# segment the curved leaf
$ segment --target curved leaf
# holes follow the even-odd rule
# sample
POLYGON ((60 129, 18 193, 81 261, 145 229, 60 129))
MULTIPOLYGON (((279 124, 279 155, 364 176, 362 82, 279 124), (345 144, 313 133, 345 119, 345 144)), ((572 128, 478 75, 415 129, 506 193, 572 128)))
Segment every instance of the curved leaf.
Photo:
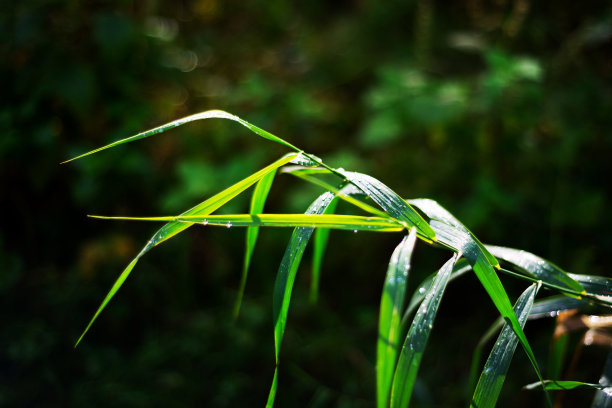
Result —
MULTIPOLYGON (((206 215, 211 213, 216 210, 268 174, 273 171, 289 162, 298 155, 294 153, 287 155, 268 166, 208 199, 187 211, 182 215, 206 215)), ((139 253, 122 272, 115 282, 81 335, 77 341, 75 347, 79 344, 101 312, 123 284, 140 258, 155 246, 188 228, 193 224, 173 221, 166 224, 158 230, 139 253)))
MULTIPOLYGON (((470 405, 479 408, 491 408, 495 406, 518 342, 518 338, 510 325, 506 324, 502 330, 491 352, 480 377, 470 405)), ((539 284, 533 284, 523 292, 514 306, 514 310, 522 327, 525 325, 535 298, 540 286, 539 284)))
POLYGON ((377 407, 384 408, 388 406, 393 376, 400 346, 401 325, 401 316, 412 255, 416 242, 416 229, 412 228, 409 233, 394 250, 388 268, 381 299, 379 318, 379 332, 377 346, 376 374, 377 378, 377 407))
POLYGON ((413 321, 403 345, 392 384, 391 403, 391 408, 403 408, 408 407, 420 364, 432 327, 443 294, 458 256, 456 253, 451 259, 447 261, 437 274, 422 303, 413 321))
POLYGON ((552 296, 535 302, 530 313, 529 319, 537 319, 545 317, 553 317, 558 316, 559 312, 574 309, 579 309, 584 307, 589 304, 586 300, 563 296, 552 296))
MULTIPOLYGON (((280 265, 275 283, 273 299, 273 313, 274 329, 275 351, 275 371, 272 385, 269 394, 267 407, 271 407, 274 401, 278 382, 277 375, 280 350, 286 324, 287 317, 294 281, 306 246, 314 230, 314 227, 299 227, 294 230, 280 265)), ((322 214, 333 199, 335 194, 327 192, 317 198, 311 205, 305 213, 309 215, 322 214)))
POLYGON ((65 161, 62 164, 85 157, 92 154, 120 145, 152 136, 194 121, 215 118, 232 120, 239 123, 258 135, 267 139, 283 145, 297 151, 301 150, 288 142, 236 116, 224 111, 218 110, 210 110, 192 115, 173 121, 152 129, 145 131, 133 136, 119 140, 65 161))
POLYGON ((575 280, 581 284, 587 294, 592 296, 596 299, 607 304, 608 307, 612 307, 612 279, 605 277, 589 275, 585 275, 568 273, 569 277, 575 280))
POLYGON ((499 258, 504 260, 518 267, 539 280, 563 287, 582 293, 586 293, 583 287, 580 283, 573 279, 564 271, 552 263, 531 253, 524 251, 510 248, 487 245, 488 250, 499 258))
POLYGON ((421 216, 420 214, 413 209, 410 205, 391 189, 377 179, 365 174, 338 169, 338 172, 344 176, 349 181, 360 189, 383 209, 392 217, 405 223, 410 226, 415 226, 418 232, 426 238, 435 241, 437 236, 434 231, 421 216))
MULTIPOLYGON (((259 230, 259 226, 252 226, 247 228, 245 252, 242 274, 236 300, 234 307, 234 317, 237 318, 239 313, 246 284, 251 259, 257 239, 259 230)), ((277 171, 272 171, 259 180, 256 185, 253 192, 250 205, 250 214, 254 215, 262 213, 267 197, 277 171)))
POLYGON ((542 385, 542 382, 538 382, 527 385, 522 388, 529 390, 541 389, 543 384, 545 389, 550 390, 570 390, 582 388, 583 389, 592 389, 603 390, 606 388, 599 384, 586 383, 577 381, 551 380, 544 380, 542 385))

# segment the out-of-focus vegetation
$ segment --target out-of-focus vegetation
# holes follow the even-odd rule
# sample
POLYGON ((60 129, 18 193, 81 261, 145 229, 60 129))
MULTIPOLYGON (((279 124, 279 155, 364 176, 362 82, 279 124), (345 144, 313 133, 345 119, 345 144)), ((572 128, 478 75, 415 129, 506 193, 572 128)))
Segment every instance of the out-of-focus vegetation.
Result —
MULTIPOLYGON (((431 197, 446 206, 485 242, 528 249, 574 272, 609 276, 606 259, 612 245, 611 184, 606 181, 612 149, 612 9, 605 2, 588 4, 466 0, 449 5, 427 0, 404 2, 307 2, 297 5, 282 1, 89 2, 29 0, 3 3, 0 16, 3 96, 0 102, 0 189, 3 214, 0 231, 0 283, 3 330, 0 339, 0 406, 241 406, 264 404, 273 367, 271 287, 288 231, 262 230, 240 318, 234 323, 230 314, 239 282, 243 237, 239 230, 196 231, 171 241, 144 260, 77 351, 71 347, 113 280, 153 231, 150 225, 111 223, 85 219, 84 214, 151 215, 176 213, 249 174, 280 154, 279 148, 252 138, 246 131, 226 123, 201 123, 62 167, 57 163, 78 153, 187 114, 213 108, 226 109, 317 154, 334 166, 369 172, 406 197, 431 197)), ((308 274, 299 274, 286 335, 277 406, 371 406, 374 402, 374 360, 378 302, 386 265, 398 237, 375 239, 366 233, 334 233, 328 251, 346 254, 325 259, 319 304, 308 305, 308 274)), ((413 400, 416 406, 463 405, 468 385, 451 381, 465 373, 479 334, 497 317, 482 289, 469 298, 444 298, 413 400)), ((268 206, 302 212, 319 191, 281 176, 285 188, 272 189, 268 206), (287 197, 277 192, 294 189, 287 197)), ((608 350, 585 349, 573 377, 596 383, 608 350)), ((553 324, 526 327, 537 356, 545 361, 553 324)), ((501 407, 541 403, 539 394, 502 392, 501 407)), ((432 271, 418 268, 441 255, 433 250, 415 259, 413 284, 432 271)), ((527 359, 518 355, 510 371, 529 372, 527 359)), ((509 374, 515 390, 534 377, 509 374)), ((452 283, 473 290, 475 282, 452 283)))

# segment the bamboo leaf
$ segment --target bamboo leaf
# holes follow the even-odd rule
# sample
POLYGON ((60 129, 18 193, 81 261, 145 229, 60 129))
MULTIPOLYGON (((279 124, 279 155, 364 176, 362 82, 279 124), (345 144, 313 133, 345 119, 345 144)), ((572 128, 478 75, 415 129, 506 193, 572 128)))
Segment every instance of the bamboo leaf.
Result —
MULTIPOLYGON (((322 260, 325 252, 330 232, 330 228, 317 228, 314 233, 313 244, 313 253, 311 277, 310 296, 310 300, 312 303, 316 303, 318 299, 320 277, 321 273, 322 260)), ((322 214, 328 215, 333 214, 337 205, 338 200, 335 196, 322 214)))
POLYGON ((133 136, 116 141, 63 162, 67 163, 113 147, 152 136, 194 121, 215 118, 231 120, 239 123, 258 135, 262 137, 290 148, 296 151, 301 151, 299 149, 288 142, 236 116, 220 110, 210 110, 182 118, 165 124, 150 130, 145 131, 133 136))
POLYGON ((579 299, 560 295, 562 296, 554 296, 539 300, 535 302, 530 313, 529 319, 537 319, 545 317, 555 317, 562 311, 574 309, 580 309, 588 305, 587 300, 579 299))
MULTIPOLYGON (((252 226, 247 228, 246 239, 245 253, 242 274, 237 297, 234 307, 234 318, 237 318, 239 313, 246 284, 251 259, 257 239, 259 230, 259 226, 252 226)), ((266 200, 274 179, 276 171, 272 171, 258 181, 253 192, 250 205, 250 214, 254 215, 262 213, 266 200)))
POLYGON ((454 255, 450 260, 445 263, 438 273, 421 304, 409 330, 402 348, 393 380, 391 395, 391 408, 403 408, 408 407, 420 364, 432 327, 443 294, 458 256, 454 255))
POLYGON ((603 388, 596 392, 591 408, 612 408, 612 350, 608 355, 604 368, 602 375, 599 381, 599 385, 603 388))
POLYGON ((435 219, 454 227, 468 234, 472 240, 476 243, 480 250, 485 256, 488 262, 495 268, 499 268, 499 263, 497 260, 486 248, 471 231, 470 231, 457 219, 447 210, 434 200, 428 199, 414 199, 407 202, 416 207, 431 219, 435 219))
POLYGON ((376 365, 377 385, 377 407, 384 408, 388 406, 394 372, 400 347, 400 340, 401 332, 400 328, 402 311, 404 304, 405 293, 412 254, 416 243, 416 229, 412 228, 409 233, 394 250, 388 268, 382 294, 379 318, 379 333, 377 345, 377 361, 376 365))
MULTIPOLYGON (((604 391, 606 387, 599 384, 595 384, 576 381, 549 380, 548 380, 544 380, 543 383, 545 390, 570 390, 582 388, 583 389, 593 389, 600 390, 604 391)), ((527 390, 534 390, 542 388, 542 382, 537 382, 522 387, 527 390)), ((611 390, 606 390, 605 392, 609 393, 611 390)))
MULTIPOLYGON (((502 330, 491 352, 483 370, 475 390, 471 403, 471 407, 484 408, 495 407, 498 398, 515 350, 518 343, 518 338, 510 325, 506 324, 502 330)), ((533 284, 523 292, 515 304, 514 309, 521 326, 523 328, 528 317, 536 295, 540 287, 540 284, 533 284)))
POLYGON ((549 261, 525 251, 509 248, 490 245, 486 247, 496 256, 520 268, 537 279, 570 289, 578 292, 585 293, 583 286, 578 282, 570 277, 566 272, 549 261))
POLYGON ((89 216, 93 218, 120 220, 149 221, 172 221, 186 225, 201 224, 207 226, 236 227, 264 226, 269 227, 310 227, 329 228, 356 231, 378 231, 389 232, 402 231, 405 227, 397 221, 389 218, 356 216, 352 215, 314 214, 261 214, 257 215, 245 214, 232 214, 228 215, 189 215, 154 217, 125 217, 89 216))
MULTIPOLYGON (((510 303, 508 296, 495 271, 488 261, 485 255, 477 243, 466 233, 445 223, 435 220, 431 220, 431 226, 436 232, 439 242, 462 252, 465 257, 470 263, 476 275, 504 319, 509 323, 516 334, 530 361, 540 381, 543 381, 542 375, 530 345, 525 335, 514 311, 510 303)), ((546 394, 549 405, 552 405, 550 397, 546 394)))
POLYGON ((608 307, 612 307, 612 279, 600 276, 586 275, 568 273, 568 276, 581 284, 587 294, 604 303, 606 303, 608 307))
MULTIPOLYGON (((286 321, 294 282, 305 248, 314 230, 314 227, 299 227, 294 230, 280 265, 275 283, 273 301, 274 341, 275 339, 275 370, 273 382, 270 391, 267 406, 270 407, 273 405, 277 387, 277 376, 280 348, 286 325, 286 321)), ((335 194, 327 192, 317 198, 311 205, 306 212, 307 215, 311 215, 322 214, 333 199, 335 194)))
POLYGON ((338 169, 338 172, 344 176, 349 181, 360 189, 383 209, 392 217, 405 223, 409 226, 415 226, 418 232, 426 238, 435 241, 437 236, 433 230, 416 210, 415 210, 404 200, 396 193, 378 180, 368 175, 360 173, 345 171, 338 169))
MULTIPOLYGON (((155 246, 188 228, 192 224, 180 222, 172 221, 164 225, 157 231, 140 252, 122 272, 105 297, 92 318, 77 341, 75 347, 79 344, 94 322, 102 311, 117 292, 129 275, 140 258, 155 246)), ((206 215, 216 210, 262 178, 271 172, 286 164, 298 155, 294 153, 285 156, 268 166, 208 199, 189 210, 183 213, 183 215, 206 215)))

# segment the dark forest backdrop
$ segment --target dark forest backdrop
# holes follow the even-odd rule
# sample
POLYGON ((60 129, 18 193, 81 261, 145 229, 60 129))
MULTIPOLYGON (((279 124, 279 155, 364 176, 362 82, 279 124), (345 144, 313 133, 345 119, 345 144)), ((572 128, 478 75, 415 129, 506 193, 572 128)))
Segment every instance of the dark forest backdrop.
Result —
MULTIPOLYGON (((60 167, 59 162, 103 144, 192 113, 215 108, 227 110, 321 157, 334 166, 370 173, 407 198, 432 197, 450 210, 485 242, 530 250, 573 272, 610 276, 608 261, 612 245, 610 162, 612 153, 612 7, 606 2, 535 2, 523 0, 289 2, 281 0, 79 1, 28 0, 2 3, 0 10, 2 97, 0 101, 0 301, 0 406, 96 407, 264 406, 274 365, 271 307, 273 281, 290 229, 261 231, 241 315, 235 323, 230 316, 241 272, 244 230, 194 228, 146 256, 77 350, 71 347, 119 272, 156 229, 156 225, 86 219, 85 214, 134 215, 172 215, 190 207, 280 156, 284 151, 231 122, 205 121, 60 167)), ((334 232, 328 249, 318 305, 308 304, 308 258, 304 260, 297 284, 282 352, 277 406, 373 406, 377 311, 386 265, 399 235, 334 232)), ((451 283, 424 360, 414 400, 414 406, 464 406, 470 357, 479 337, 497 315, 477 280, 472 275, 451 283)), ((302 212, 320 191, 288 176, 280 176, 266 207, 276 212, 302 212)), ((518 391, 535 377, 519 349, 500 400, 500 406, 540 405, 541 394, 518 391)), ((597 383, 608 350, 585 350, 574 379, 597 383)), ((544 366, 553 322, 527 324, 527 334, 544 366)), ((418 251, 411 284, 431 273, 431 265, 441 265, 439 250, 418 251)), ((513 300, 526 285, 503 277, 513 300)), ((247 196, 233 211, 247 211, 247 196)))

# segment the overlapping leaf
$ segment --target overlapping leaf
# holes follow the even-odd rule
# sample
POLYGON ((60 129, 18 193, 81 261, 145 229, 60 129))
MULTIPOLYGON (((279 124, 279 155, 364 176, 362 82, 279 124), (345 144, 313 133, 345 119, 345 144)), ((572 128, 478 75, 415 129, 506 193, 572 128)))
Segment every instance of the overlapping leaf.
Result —
POLYGON ((454 255, 451 259, 447 261, 437 274, 414 318, 403 345, 393 380, 391 394, 391 408, 404 408, 408 407, 420 365, 440 302, 458 256, 454 255))
POLYGON ((379 312, 379 331, 377 345, 377 361, 376 365, 377 385, 377 407, 384 408, 388 406, 393 376, 400 347, 401 335, 401 317, 412 254, 416 243, 416 229, 412 228, 409 233, 394 250, 388 268, 381 299, 381 304, 379 312))
MULTIPOLYGON (((183 213, 183 215, 206 215, 211 213, 225 204, 271 172, 288 163, 298 155, 293 153, 287 155, 268 166, 208 199, 189 210, 183 213)), ((122 272, 105 297, 94 315, 77 341, 75 347, 78 345, 99 315, 120 288, 129 275, 140 258, 155 246, 188 228, 192 224, 171 220, 157 231, 140 252, 122 272)))
MULTIPOLYGON (((506 324, 502 330, 491 352, 482 372, 472 399, 470 406, 478 408, 491 408, 495 406, 509 367, 512 358, 518 342, 518 338, 510 325, 506 324)), ((523 292, 515 304, 514 309, 521 326, 523 328, 528 317, 536 295, 540 285, 533 284, 523 292)))
POLYGON ((599 381, 599 385, 603 388, 596 392, 591 408, 612 408, 612 351, 610 351, 607 358, 604 368, 603 372, 599 381))
MULTIPOLYGON (((282 260, 278 271, 274 289, 273 304, 274 337, 275 347, 275 370, 273 380, 268 399, 267 407, 272 407, 276 393, 278 381, 278 365, 280 352, 280 348, 285 329, 287 317, 294 281, 306 246, 314 230, 314 227, 300 227, 295 229, 291 237, 282 260)), ((313 215, 322 214, 330 203, 334 198, 334 193, 326 192, 314 201, 305 213, 308 215, 313 215)))

